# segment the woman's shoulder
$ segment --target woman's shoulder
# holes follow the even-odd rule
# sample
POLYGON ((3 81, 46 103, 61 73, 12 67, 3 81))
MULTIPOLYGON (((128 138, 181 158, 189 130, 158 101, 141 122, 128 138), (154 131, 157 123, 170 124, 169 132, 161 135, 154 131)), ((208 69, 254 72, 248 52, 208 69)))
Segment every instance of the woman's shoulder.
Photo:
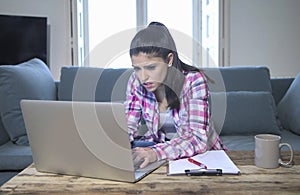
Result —
POLYGON ((133 72, 129 78, 127 86, 127 92, 138 94, 142 94, 146 93, 146 91, 142 85, 141 84, 138 78, 134 72, 133 72))
POLYGON ((207 90, 208 88, 205 76, 203 72, 199 71, 200 72, 192 71, 186 74, 185 80, 182 92, 182 96, 187 96, 186 94, 190 93, 195 94, 199 94, 202 96, 207 96, 207 90))
POLYGON ((133 72, 129 78, 128 83, 128 85, 133 85, 138 86, 139 85, 139 81, 135 73, 133 72))
POLYGON ((183 73, 185 74, 185 78, 186 82, 206 82, 206 79, 204 73, 201 71, 191 71, 183 73))

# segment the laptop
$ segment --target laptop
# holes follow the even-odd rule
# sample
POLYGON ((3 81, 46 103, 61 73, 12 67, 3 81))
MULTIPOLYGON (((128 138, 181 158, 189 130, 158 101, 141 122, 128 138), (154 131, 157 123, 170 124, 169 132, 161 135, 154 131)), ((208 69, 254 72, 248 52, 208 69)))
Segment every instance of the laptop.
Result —
POLYGON ((165 163, 165 161, 160 161, 153 163, 142 169, 135 169, 133 161, 131 146, 129 139, 123 103, 58 101, 36 100, 21 100, 21 106, 22 112, 32 152, 33 159, 36 169, 41 172, 45 172, 70 175, 89 177, 128 182, 136 182, 138 181, 165 163))

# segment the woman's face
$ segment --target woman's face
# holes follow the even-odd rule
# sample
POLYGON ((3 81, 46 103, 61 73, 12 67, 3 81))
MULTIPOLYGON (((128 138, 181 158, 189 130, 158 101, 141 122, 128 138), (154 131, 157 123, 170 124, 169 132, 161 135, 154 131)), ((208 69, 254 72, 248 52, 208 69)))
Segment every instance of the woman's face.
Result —
POLYGON ((164 80, 167 74, 168 68, 168 64, 172 64, 173 60, 173 54, 171 53, 169 54, 168 58, 168 63, 165 62, 163 58, 159 57, 154 57, 150 55, 144 53, 140 53, 137 55, 133 55, 131 58, 133 68, 139 80, 142 84, 148 91, 155 92, 156 90, 161 84, 164 80))

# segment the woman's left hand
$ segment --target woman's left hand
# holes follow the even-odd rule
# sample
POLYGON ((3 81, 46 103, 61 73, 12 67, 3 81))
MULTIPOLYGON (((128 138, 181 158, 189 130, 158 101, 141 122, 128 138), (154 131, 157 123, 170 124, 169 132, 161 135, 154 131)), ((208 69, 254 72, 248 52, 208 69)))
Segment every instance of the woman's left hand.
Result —
POLYGON ((157 157, 155 152, 154 152, 152 148, 146 148, 138 147, 133 149, 133 155, 134 165, 141 165, 138 167, 142 168, 146 167, 149 163, 153 163, 153 162, 157 161, 157 157))

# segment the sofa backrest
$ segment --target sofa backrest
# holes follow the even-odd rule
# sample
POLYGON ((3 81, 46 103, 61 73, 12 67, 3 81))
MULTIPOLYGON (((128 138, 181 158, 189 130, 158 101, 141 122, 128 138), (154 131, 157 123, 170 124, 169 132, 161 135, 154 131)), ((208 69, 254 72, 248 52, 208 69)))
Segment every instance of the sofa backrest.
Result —
MULTIPOLYGON (((84 67, 62 67, 60 80, 58 88, 58 100, 101 101, 120 101, 125 100, 125 94, 128 78, 134 70, 125 68, 121 69, 102 68, 84 67)), ((208 84, 211 92, 249 91, 267 91, 272 93, 272 86, 271 86, 269 69, 267 67, 257 66, 250 66, 244 67, 231 67, 209 68, 205 68, 203 69, 209 80, 208 84)))
POLYGON ((62 67, 61 72, 60 82, 58 88, 58 100, 67 101, 95 101, 99 102, 122 101, 126 100, 125 94, 128 80, 133 70, 131 69, 117 69, 84 67, 62 67))
MULTIPOLYGON (((245 135, 261 133, 270 133, 279 134, 279 129, 276 114, 276 110, 274 100, 272 96, 272 89, 268 67, 254 66, 240 67, 212 68, 204 68, 204 72, 208 77, 208 83, 211 94, 211 110, 213 121, 215 121, 215 126, 219 132, 224 135, 245 135)), ((58 89, 58 100, 75 101, 119 101, 123 102, 125 99, 127 83, 129 78, 133 71, 132 69, 109 69, 86 67, 63 67, 61 71, 61 77, 58 89)))
POLYGON ((228 92, 233 91, 267 91, 272 92, 272 87, 270 81, 270 75, 268 67, 258 66, 241 66, 239 67, 230 67, 208 68, 204 68, 204 72, 209 78, 208 84, 211 92, 220 92, 224 91, 228 92))

